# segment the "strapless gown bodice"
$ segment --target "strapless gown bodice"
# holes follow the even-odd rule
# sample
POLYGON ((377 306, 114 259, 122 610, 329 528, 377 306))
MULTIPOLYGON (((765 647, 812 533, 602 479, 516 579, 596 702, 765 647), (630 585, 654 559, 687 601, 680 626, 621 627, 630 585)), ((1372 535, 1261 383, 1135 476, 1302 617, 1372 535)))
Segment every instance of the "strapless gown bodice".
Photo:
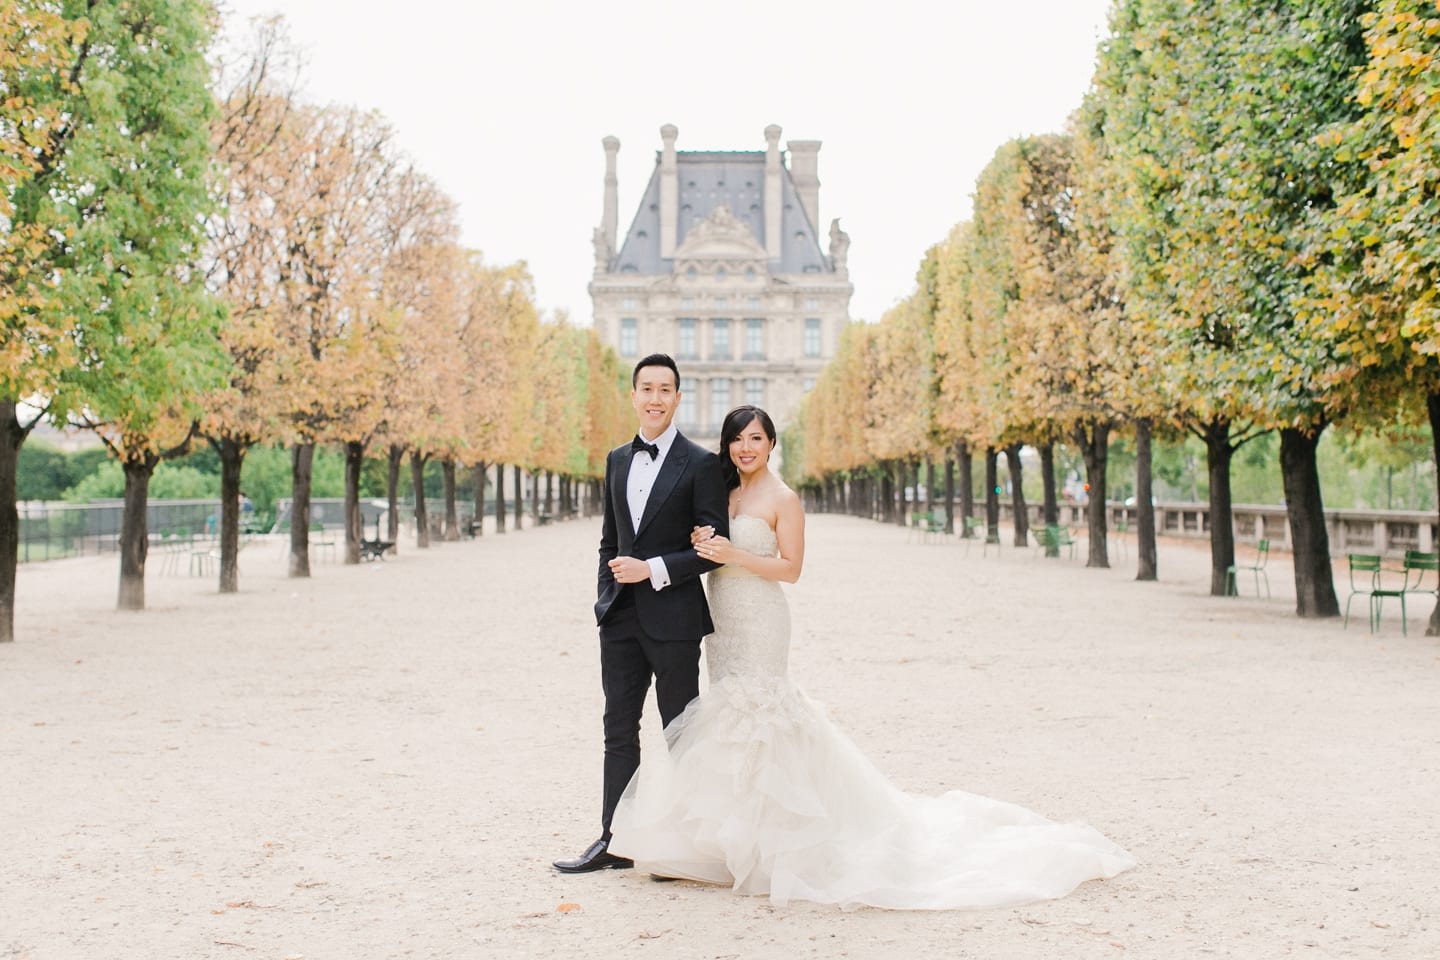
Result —
MULTIPOLYGON (((793 900, 906 909, 941 909, 1004 906, 1063 896, 1085 880, 1111 877, 1135 864, 1125 851, 1086 824, 1059 824, 1016 805, 956 790, 933 798, 907 794, 894 787, 831 720, 823 707, 794 685, 788 674, 790 618, 782 586, 730 564, 709 574, 707 590, 716 632, 704 640, 709 688, 664 730, 669 751, 649 751, 615 811, 610 851, 634 859, 640 871, 732 886, 737 892, 769 896, 777 905, 793 900)), ((740 515, 731 520, 731 541, 739 548, 764 557, 777 554, 776 534, 763 519, 740 515)))

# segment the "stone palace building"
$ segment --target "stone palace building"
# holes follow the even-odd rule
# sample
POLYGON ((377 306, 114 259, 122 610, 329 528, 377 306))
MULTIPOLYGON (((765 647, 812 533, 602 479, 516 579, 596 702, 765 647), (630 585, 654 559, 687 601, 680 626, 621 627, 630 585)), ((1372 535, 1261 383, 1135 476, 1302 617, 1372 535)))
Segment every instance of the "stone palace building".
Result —
POLYGON ((767 126, 764 151, 676 151, 677 127, 667 124, 660 129, 662 148, 623 242, 618 242, 617 138, 605 137, 604 217, 594 233, 595 266, 590 288, 596 333, 628 362, 657 351, 674 355, 682 373, 678 426, 692 439, 713 450, 724 414, 739 403, 752 403, 766 408, 783 431, 835 348, 848 318, 852 291, 846 261, 849 238, 833 219, 824 247, 821 243, 817 141, 792 140, 780 149, 781 127, 767 126))

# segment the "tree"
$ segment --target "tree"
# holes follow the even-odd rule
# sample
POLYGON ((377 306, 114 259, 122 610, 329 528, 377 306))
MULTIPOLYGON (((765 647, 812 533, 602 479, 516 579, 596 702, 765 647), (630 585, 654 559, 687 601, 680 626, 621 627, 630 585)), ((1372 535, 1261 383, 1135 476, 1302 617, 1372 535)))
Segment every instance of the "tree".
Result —
MULTIPOLYGON (((121 607, 143 607, 144 485, 160 451, 154 435, 160 421, 182 410, 209 374, 206 347, 218 315, 191 273, 200 237, 199 220, 207 205, 208 143, 204 124, 210 109, 204 53, 212 27, 213 9, 198 0, 137 0, 126 4, 91 2, 84 6, 14 3, 4 13, 6 36, 25 40, 4 53, 5 107, 4 217, 9 227, 0 266, 5 271, 6 367, 5 429, 0 451, 1 524, 13 519, 13 457, 29 428, 17 417, 19 400, 40 393, 53 416, 76 415, 90 423, 104 421, 137 487, 127 487, 127 505, 141 504, 139 516, 128 513, 122 536, 121 607)), ((9 585, 0 584, 4 640, 12 631, 13 565, 0 558, 9 585)), ((3 550, 13 555, 13 527, 0 535, 3 550)))
POLYGON ((276 349, 263 389, 280 399, 284 408, 278 418, 292 447, 291 576, 309 576, 310 472, 316 444, 331 437, 345 424, 378 410, 385 383, 393 317, 375 291, 382 266, 387 193, 402 161, 393 146, 393 131, 378 115, 341 107, 318 109, 309 106, 297 109, 274 146, 289 162, 285 201, 290 211, 275 267, 277 272, 276 349))
POLYGON ((221 346, 230 359, 227 381, 205 398, 200 432, 214 448, 221 462, 219 592, 237 592, 241 501, 241 478, 246 455, 253 446, 281 436, 278 421, 283 400, 273 388, 271 365, 277 361, 279 319, 285 303, 276 293, 287 228, 298 198, 288 185, 291 155, 285 148, 297 142, 288 129, 296 121, 298 61, 278 18, 257 23, 234 59, 219 58, 215 70, 217 110, 210 134, 216 163, 215 210, 207 220, 208 241, 204 263, 209 288, 227 304, 229 317, 218 333, 221 346))
MULTIPOLYGON (((1434 81, 1440 49, 1434 4, 1421 0, 1383 0, 1361 17, 1365 62, 1353 94, 1359 114, 1319 135, 1319 146, 1331 151, 1338 187, 1335 205, 1324 217, 1309 261, 1316 269, 1306 330, 1331 345, 1330 361, 1318 372, 1334 414, 1350 409, 1360 419, 1374 423, 1390 421, 1397 411, 1403 421, 1429 420, 1436 464, 1440 464, 1440 291, 1440 225, 1435 199, 1440 189, 1440 122, 1434 111, 1434 81)), ((1428 635, 1440 635, 1440 606, 1431 613, 1428 635)))

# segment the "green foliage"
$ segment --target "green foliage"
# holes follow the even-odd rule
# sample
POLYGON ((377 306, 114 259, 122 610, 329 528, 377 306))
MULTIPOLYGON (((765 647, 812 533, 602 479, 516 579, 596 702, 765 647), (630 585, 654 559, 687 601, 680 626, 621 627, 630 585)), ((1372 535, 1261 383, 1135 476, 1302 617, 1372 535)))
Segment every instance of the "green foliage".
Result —
POLYGON ((62 500, 65 491, 93 472, 108 457, 104 448, 94 447, 72 453, 68 453, 33 439, 20 449, 17 467, 17 496, 19 500, 62 500))

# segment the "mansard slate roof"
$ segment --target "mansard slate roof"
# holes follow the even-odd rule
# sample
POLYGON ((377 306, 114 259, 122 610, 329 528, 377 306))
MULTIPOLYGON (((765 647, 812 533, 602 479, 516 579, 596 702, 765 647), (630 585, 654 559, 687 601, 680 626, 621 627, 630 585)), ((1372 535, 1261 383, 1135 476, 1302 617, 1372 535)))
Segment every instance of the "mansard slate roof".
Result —
MULTIPOLYGON (((717 206, 726 204, 737 219, 746 224, 759 244, 766 247, 764 207, 765 151, 677 151, 678 211, 676 246, 682 245, 692 226, 708 217, 717 206)), ((830 273, 834 270, 802 205, 788 167, 782 164, 781 176, 782 198, 781 230, 783 239, 781 259, 769 261, 770 272, 779 274, 830 273)), ((660 257, 659 202, 660 169, 658 161, 619 252, 610 266, 613 273, 668 274, 673 271, 673 259, 660 257)))

